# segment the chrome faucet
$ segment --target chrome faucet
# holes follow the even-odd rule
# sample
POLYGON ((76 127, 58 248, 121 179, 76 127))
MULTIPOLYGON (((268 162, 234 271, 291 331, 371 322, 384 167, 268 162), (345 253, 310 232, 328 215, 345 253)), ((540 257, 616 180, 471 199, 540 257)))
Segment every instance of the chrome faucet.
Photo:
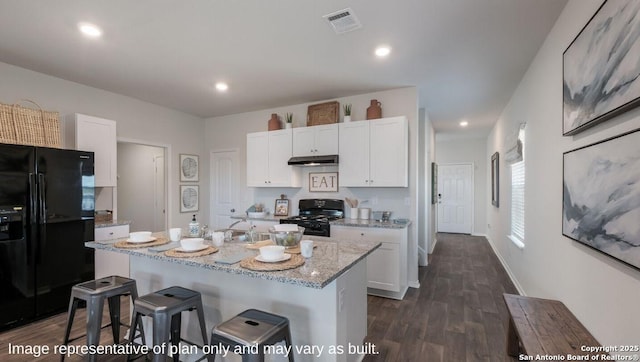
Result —
POLYGON ((246 217, 241 218, 243 219, 234 222, 226 228, 229 229, 233 228, 236 225, 242 222, 246 222, 247 221, 246 217))

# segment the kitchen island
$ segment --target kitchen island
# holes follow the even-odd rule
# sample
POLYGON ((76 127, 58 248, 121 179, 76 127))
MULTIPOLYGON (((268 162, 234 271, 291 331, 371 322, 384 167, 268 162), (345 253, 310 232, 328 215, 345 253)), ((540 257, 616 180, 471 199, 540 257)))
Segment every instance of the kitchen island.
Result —
MULTIPOLYGON (((186 258, 166 257, 163 252, 152 252, 148 248, 124 249, 114 246, 118 240, 86 243, 88 247, 122 253, 130 254, 130 277, 136 280, 140 296, 175 284, 201 292, 208 332, 217 324, 249 308, 254 308, 285 316, 290 320, 294 357, 296 361, 354 361, 360 359, 367 327, 367 301, 366 256, 380 246, 380 242, 338 240, 333 238, 305 237, 314 240, 316 247, 312 256, 299 268, 282 271, 259 272, 242 268, 239 264, 221 264, 216 261, 243 255, 250 257, 258 255, 258 251, 246 249, 247 244, 239 242, 225 243, 216 253, 200 257, 186 258)), ((183 316, 183 335, 189 341, 200 341, 196 313, 185 314, 183 316)), ((274 360, 285 360, 284 356, 272 356, 274 360)), ((225 360, 240 360, 235 355, 225 360)))

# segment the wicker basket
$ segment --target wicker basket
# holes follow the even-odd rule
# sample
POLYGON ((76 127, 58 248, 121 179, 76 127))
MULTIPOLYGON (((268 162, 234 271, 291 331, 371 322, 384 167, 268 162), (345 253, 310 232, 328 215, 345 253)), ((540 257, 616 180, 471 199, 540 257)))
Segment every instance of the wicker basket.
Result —
POLYGON ((60 148, 61 144, 60 137, 60 124, 58 112, 45 111, 35 102, 28 100, 22 101, 34 104, 39 109, 33 109, 24 107, 18 104, 9 105, 0 103, 0 143, 6 143, 49 147, 60 148))

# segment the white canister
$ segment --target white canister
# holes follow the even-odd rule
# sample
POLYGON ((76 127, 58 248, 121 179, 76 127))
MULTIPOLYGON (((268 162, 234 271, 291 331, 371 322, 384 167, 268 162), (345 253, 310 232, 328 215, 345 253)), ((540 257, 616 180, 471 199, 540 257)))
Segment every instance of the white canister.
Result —
POLYGON ((369 208, 359 208, 358 211, 358 218, 362 220, 368 220, 370 219, 370 215, 371 209, 369 208))
POLYGON ((358 219, 359 215, 358 208, 351 208, 350 211, 350 219, 358 219))

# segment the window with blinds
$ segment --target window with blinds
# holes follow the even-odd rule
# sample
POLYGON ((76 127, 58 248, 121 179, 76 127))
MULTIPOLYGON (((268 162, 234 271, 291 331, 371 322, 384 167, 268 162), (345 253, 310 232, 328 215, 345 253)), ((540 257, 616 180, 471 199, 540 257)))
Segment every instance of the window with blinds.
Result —
POLYGON ((511 236, 521 243, 524 243, 525 237, 525 168, 524 145, 524 129, 521 128, 519 132, 518 138, 522 145, 523 154, 522 156, 522 160, 511 165, 511 236))
POLYGON ((524 160, 511 165, 511 235, 524 242, 525 233, 524 222, 525 202, 524 198, 525 190, 525 167, 524 160))

